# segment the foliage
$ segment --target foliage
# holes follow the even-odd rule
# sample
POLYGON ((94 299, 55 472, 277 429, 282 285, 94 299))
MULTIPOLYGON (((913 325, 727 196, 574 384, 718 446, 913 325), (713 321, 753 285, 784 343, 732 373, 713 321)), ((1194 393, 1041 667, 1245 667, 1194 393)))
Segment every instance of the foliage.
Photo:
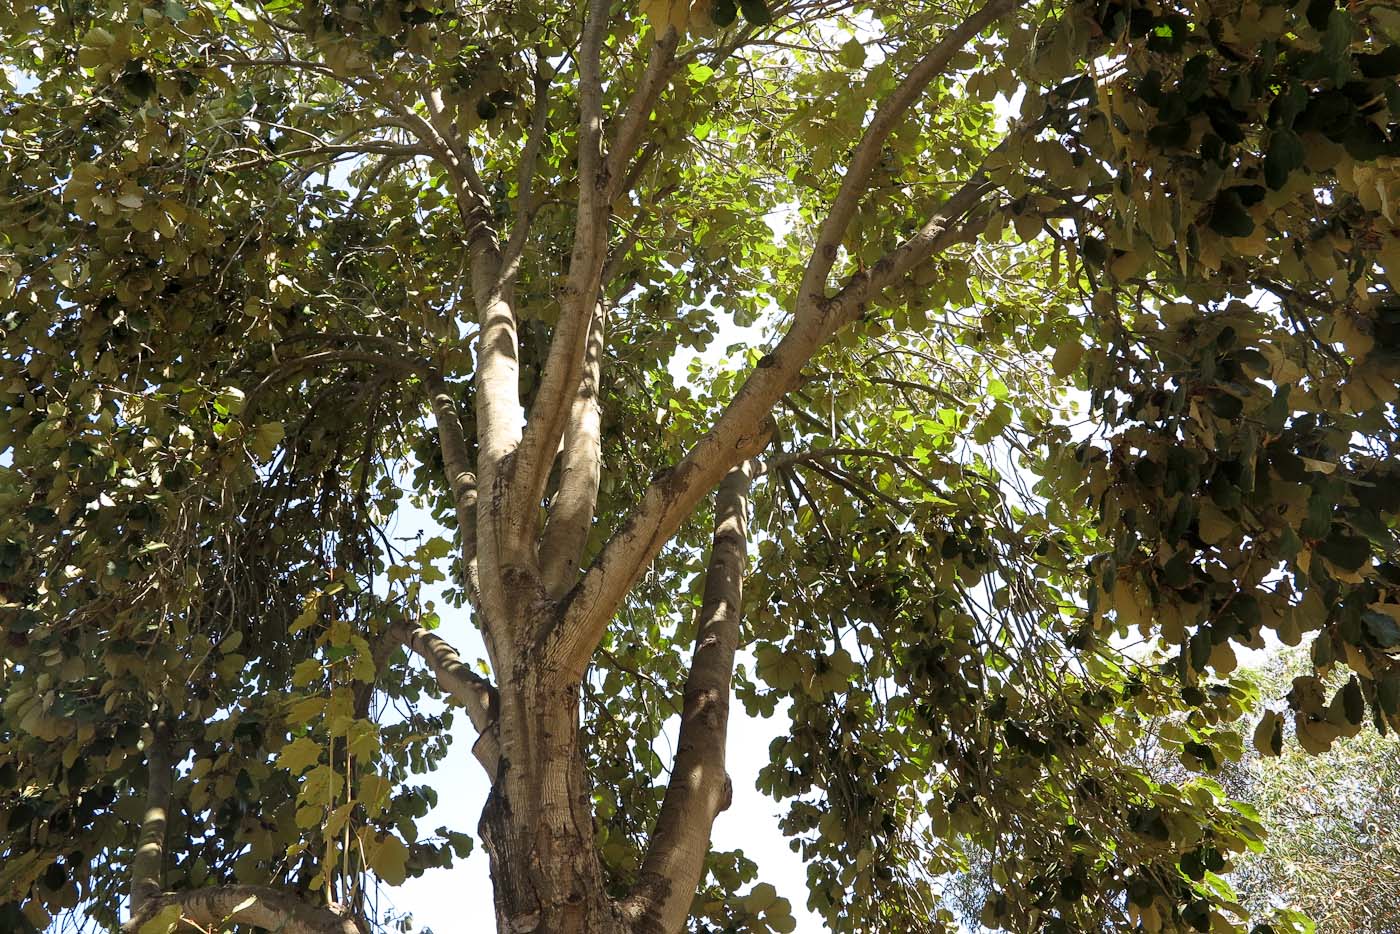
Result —
MULTIPOLYGON (((728 470, 758 451, 735 695, 755 714, 790 718, 758 786, 789 805, 783 825, 809 865, 809 904, 836 931, 951 930, 938 880, 985 858, 995 887, 981 920, 1010 931, 1250 929, 1227 878, 1242 853, 1263 847, 1261 821, 1210 777, 1244 754, 1239 722, 1255 690, 1235 674, 1235 647, 1310 640, 1312 666, 1287 696, 1298 744, 1313 754, 1366 727, 1400 729, 1397 399, 1400 12, 1383 1, 989 3, 700 2, 452 4, 426 0, 116 0, 0 9, 0 626, 0 926, 21 931, 76 907, 114 928, 155 798, 170 800, 155 880, 174 893, 255 884, 365 919, 368 889, 450 863, 475 842, 460 828, 418 828, 437 791, 420 776, 472 740, 418 706, 424 695, 451 694, 482 735, 474 750, 497 784, 482 836, 502 881, 542 864, 609 917, 648 900, 648 867, 665 846, 667 771, 652 743, 693 691, 722 531, 702 502, 728 470), (530 810, 497 754, 555 730, 579 732, 578 863, 512 862, 516 829, 490 820, 530 810), (483 631, 492 663, 474 674, 432 632, 442 617, 483 631), (675 362, 726 343, 739 325, 785 335, 721 368, 675 362), (402 502, 424 504, 455 537, 404 544, 386 532, 402 502), (1164 717, 1160 742, 1193 776, 1160 782, 1131 755, 1164 717), (553 547, 575 505, 586 499, 576 554, 553 547), (569 708, 535 733, 525 712, 548 695, 569 708), (546 647, 583 649, 576 678, 546 647), (433 606, 423 588, 446 578, 448 606, 433 606)), ((697 930, 792 931, 790 908, 738 853, 709 853, 689 923, 697 930)), ((1259 733, 1274 752, 1288 730, 1272 712, 1259 733)), ((496 898, 501 918, 524 911, 507 885, 496 898)), ((712 811, 688 821, 707 841, 712 811)))

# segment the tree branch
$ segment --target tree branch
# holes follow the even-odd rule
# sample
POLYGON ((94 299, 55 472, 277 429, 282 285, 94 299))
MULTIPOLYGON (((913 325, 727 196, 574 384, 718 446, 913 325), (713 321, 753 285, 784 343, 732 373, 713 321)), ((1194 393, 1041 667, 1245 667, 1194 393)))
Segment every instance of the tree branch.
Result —
POLYGON ((591 325, 584 370, 573 404, 563 442, 558 491, 551 506, 540 549, 541 566, 546 592, 554 599, 561 597, 574 586, 594 515, 601 472, 601 411, 599 399, 601 360, 603 354, 606 305, 599 301, 591 325))
POLYGON ((130 906, 133 917, 139 914, 143 906, 162 891, 167 817, 170 801, 174 767, 170 746, 170 729, 165 721, 157 721, 151 724, 152 735, 146 746, 148 782, 146 808, 140 828, 137 849, 132 859, 131 872, 130 906))
POLYGON ((607 193, 604 203, 609 204, 627 190, 630 173, 626 170, 640 144, 640 139, 662 90, 667 86, 676 66, 674 54, 680 39, 678 32, 672 27, 654 43, 649 54, 648 64, 637 87, 629 100, 609 146, 603 170, 607 193))
POLYGON ((497 712, 499 707, 497 691, 489 681, 471 670, 462 660, 454 647, 430 631, 401 622, 395 622, 390 630, 394 637, 409 650, 423 658, 434 675, 440 687, 465 708, 479 736, 471 751, 492 780, 496 778, 500 755, 496 731, 497 712))
POLYGON ((253 885, 225 885, 164 894, 149 898, 122 928, 123 934, 137 934, 143 924, 169 906, 177 906, 184 923, 177 931, 219 929, 227 923, 235 923, 285 934, 367 934, 368 929, 342 906, 317 907, 288 892, 274 887, 253 885))
POLYGON ((533 537, 538 506, 569 415, 568 399, 580 383, 591 318, 597 301, 607 244, 607 180, 603 171, 601 54, 610 6, 610 0, 590 0, 578 57, 579 70, 578 197, 573 243, 568 274, 560 299, 561 310, 542 371, 534 402, 518 448, 511 485, 510 522, 516 532, 533 537))
POLYGON ((547 134, 548 97, 552 74, 541 50, 536 50, 536 72, 534 78, 534 112, 518 168, 515 218, 511 228, 509 239, 502 253, 502 285, 508 293, 516 278, 534 210, 532 202, 534 180, 538 158, 547 134))
POLYGON ((725 770, 725 748, 733 666, 740 633, 743 577, 747 568, 747 498, 755 467, 748 461, 731 470, 716 492, 714 536, 697 627, 692 663, 686 683, 677 752, 666 794, 649 845, 638 883, 624 903, 624 910, 633 916, 635 934, 662 934, 682 928, 702 876, 714 818, 731 803, 732 788, 725 770))
POLYGON ((943 36, 917 64, 894 91, 881 102, 848 164, 830 211, 821 226, 798 292, 799 307, 805 303, 820 303, 825 299, 827 278, 834 264, 847 228, 866 192, 870 176, 878 164, 885 141, 932 81, 945 70, 953 57, 974 37, 1004 14, 1015 8, 1023 0, 990 0, 985 5, 943 36))
POLYGON ((426 380, 437 429, 446 477, 453 500, 461 544, 461 555, 468 598, 475 609, 479 604, 479 577, 477 563, 477 484, 475 475, 470 469, 470 458, 460 418, 452 392, 439 373, 432 371, 426 380))
POLYGON ((582 672, 614 612, 632 586, 704 495, 734 466, 762 452, 771 434, 773 405, 799 383, 801 367, 841 328, 859 316, 865 301, 917 262, 970 233, 953 225, 978 204, 988 187, 980 172, 967 182, 917 234, 869 273, 860 273, 833 299, 825 296, 825 279, 835 258, 835 250, 860 199, 885 139, 923 90, 966 43, 1020 0, 993 0, 946 35, 878 109, 847 170, 834 208, 823 225, 798 298, 792 325, 771 353, 762 358, 712 427, 673 467, 652 480, 632 514, 622 523, 578 585, 567 595, 560 621, 549 634, 554 661, 569 672, 582 672), (830 247, 830 260, 821 255, 830 247))

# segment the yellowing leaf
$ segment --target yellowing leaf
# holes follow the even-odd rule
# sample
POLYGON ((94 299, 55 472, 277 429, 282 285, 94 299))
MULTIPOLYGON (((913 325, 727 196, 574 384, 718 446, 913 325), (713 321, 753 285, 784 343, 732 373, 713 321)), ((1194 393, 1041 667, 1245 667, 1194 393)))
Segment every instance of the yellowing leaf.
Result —
POLYGON ((179 906, 173 904, 164 906, 154 915, 140 926, 137 934, 168 934, 175 931, 181 920, 181 910, 179 906))
POLYGON ((1057 347, 1052 358, 1052 368, 1055 375, 1060 378, 1065 378, 1077 368, 1085 352, 1085 348, 1078 342, 1077 338, 1071 338, 1057 347))
POLYGON ((658 36, 662 36, 671 28, 675 28, 682 36, 686 31, 691 11, 691 0, 642 0, 641 11, 651 24, 653 29, 658 36))
POLYGON ((294 775, 299 775, 319 761, 321 750, 320 744, 307 737, 300 737, 283 747, 278 756, 278 765, 289 770, 294 775))
POLYGON ((366 857, 370 866, 381 879, 392 886, 401 885, 406 878, 406 864, 409 853, 407 845, 393 834, 389 834, 377 839, 367 848, 366 857))

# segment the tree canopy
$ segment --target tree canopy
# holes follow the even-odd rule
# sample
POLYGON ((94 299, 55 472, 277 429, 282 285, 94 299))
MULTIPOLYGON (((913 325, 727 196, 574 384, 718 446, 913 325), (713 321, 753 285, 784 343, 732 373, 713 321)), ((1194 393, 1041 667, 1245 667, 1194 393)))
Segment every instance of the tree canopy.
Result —
POLYGON ((741 780, 786 803, 782 826, 808 865, 808 904, 836 932, 957 930, 941 883, 974 863, 989 867, 982 923, 1005 931, 1286 931, 1297 918, 1250 915, 1226 878, 1266 829, 1212 777, 1250 741, 1272 756, 1290 742, 1313 754, 1365 729, 1400 729, 1397 394, 1400 377, 1400 10, 1386 0, 985 2, 405 0, 67 0, 0 7, 0 928, 41 929, 64 913, 140 934, 237 926, 294 933, 379 930, 372 891, 484 848, 503 932, 793 931, 792 911, 741 852, 710 852, 710 827, 741 780), (469 749, 493 784, 478 828, 419 826, 437 792, 427 772, 469 749), (1268 638, 1310 646, 1310 669, 1260 718, 1235 654, 1268 638), (788 718, 761 775, 726 775, 723 754, 731 693, 753 714, 788 718), (450 533, 405 544, 387 532, 397 508, 425 507, 450 533), (490 657, 475 668, 442 635, 478 629, 490 657), (1145 743, 1170 751, 1190 777, 1155 775, 1138 754, 1145 743), (713 367, 714 351, 755 330, 768 336, 713 367))

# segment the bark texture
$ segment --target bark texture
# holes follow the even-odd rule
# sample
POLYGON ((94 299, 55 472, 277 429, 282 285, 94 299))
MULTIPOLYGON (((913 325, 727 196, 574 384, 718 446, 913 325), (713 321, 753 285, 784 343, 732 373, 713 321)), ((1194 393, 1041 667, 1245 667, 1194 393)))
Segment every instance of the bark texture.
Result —
POLYGON ((537 665, 522 665, 500 685, 502 755, 495 783, 482 815, 479 831, 490 858, 499 931, 511 934, 566 932, 581 934, 611 934, 627 930, 622 916, 605 892, 602 868, 593 841, 592 809, 579 740, 579 685, 537 665))

